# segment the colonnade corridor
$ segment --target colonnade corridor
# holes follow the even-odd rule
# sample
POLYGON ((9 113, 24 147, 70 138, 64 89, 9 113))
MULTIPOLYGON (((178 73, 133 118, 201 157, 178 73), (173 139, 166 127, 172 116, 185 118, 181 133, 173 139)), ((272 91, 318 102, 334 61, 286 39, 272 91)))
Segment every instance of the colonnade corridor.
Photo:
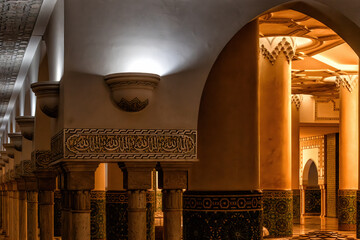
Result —
POLYGON ((359 108, 360 3, 352 0, 162 0, 0 0, 0 240, 248 240, 277 239, 343 239, 360 238, 359 108))

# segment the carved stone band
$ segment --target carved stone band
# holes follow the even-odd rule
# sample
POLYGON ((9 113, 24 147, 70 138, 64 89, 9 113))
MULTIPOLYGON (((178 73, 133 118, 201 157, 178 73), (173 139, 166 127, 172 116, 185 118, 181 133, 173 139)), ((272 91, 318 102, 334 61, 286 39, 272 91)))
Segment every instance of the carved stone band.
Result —
POLYGON ((196 130, 137 130, 115 129, 64 129, 52 138, 52 149, 54 161, 61 159, 196 159, 197 147, 197 137, 196 130))

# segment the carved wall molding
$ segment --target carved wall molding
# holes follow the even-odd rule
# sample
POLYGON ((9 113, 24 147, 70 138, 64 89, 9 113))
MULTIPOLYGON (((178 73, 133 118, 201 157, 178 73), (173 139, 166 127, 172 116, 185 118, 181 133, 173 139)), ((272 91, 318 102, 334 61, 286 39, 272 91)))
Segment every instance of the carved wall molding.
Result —
POLYGON ((197 155, 197 134, 196 130, 183 130, 143 129, 64 129, 52 138, 52 146, 53 160, 66 159, 113 159, 115 160, 128 159, 196 159, 197 155))
POLYGON ((272 65, 275 63, 278 57, 283 52, 286 58, 289 63, 293 58, 295 56, 296 46, 295 40, 290 37, 274 37, 272 38, 269 37, 265 38, 260 38, 260 50, 263 57, 269 60, 272 65))
POLYGON ((52 168, 48 165, 52 162, 52 154, 50 150, 36 150, 32 152, 32 160, 33 168, 36 170, 48 170, 52 168))
POLYGON ((31 160, 23 160, 20 165, 21 167, 21 175, 24 176, 32 176, 33 174, 34 169, 35 171, 34 165, 31 160))

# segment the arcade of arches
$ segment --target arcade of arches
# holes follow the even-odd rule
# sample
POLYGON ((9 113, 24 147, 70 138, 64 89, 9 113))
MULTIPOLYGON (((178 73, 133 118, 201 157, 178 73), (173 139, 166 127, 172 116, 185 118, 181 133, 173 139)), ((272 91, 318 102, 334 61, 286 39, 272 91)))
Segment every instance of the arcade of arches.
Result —
POLYGON ((331 219, 336 220, 337 230, 349 232, 360 237, 360 198, 358 194, 359 148, 359 88, 358 79, 360 44, 360 3, 350 0, 312 0, 292 1, 280 0, 226 1, 209 0, 191 1, 161 1, 27 0, 7 0, 0 3, 0 136, 1 140, 0 177, 0 239, 21 240, 83 240, 87 239, 110 240, 126 239, 133 240, 262 239, 264 232, 269 238, 293 237, 296 228, 306 225, 305 218, 310 217, 324 221, 331 219))

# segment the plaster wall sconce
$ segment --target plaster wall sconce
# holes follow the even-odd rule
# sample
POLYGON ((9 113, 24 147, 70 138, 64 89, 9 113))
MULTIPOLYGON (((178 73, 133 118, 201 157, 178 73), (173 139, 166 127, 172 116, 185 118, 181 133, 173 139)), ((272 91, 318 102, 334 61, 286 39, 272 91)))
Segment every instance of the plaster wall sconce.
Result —
POLYGON ((8 135, 12 144, 14 145, 15 150, 20 151, 22 150, 22 137, 21 133, 9 133, 8 135))
POLYGON ((33 116, 18 116, 17 118, 16 116, 16 121, 20 128, 22 136, 26 139, 31 141, 32 139, 33 141, 34 127, 35 117, 33 116))
POLYGON ((58 116, 59 97, 60 87, 60 83, 58 82, 38 82, 31 84, 31 86, 32 90, 35 94, 41 110, 45 114, 50 117, 55 118, 58 116))
POLYGON ((7 155, 6 151, 0 151, 1 156, 2 160, 6 163, 9 163, 9 157, 7 155))
POLYGON ((5 143, 4 145, 3 143, 3 147, 6 149, 6 153, 8 157, 13 159, 14 158, 14 154, 15 150, 14 144, 9 143, 5 143))
POLYGON ((115 74, 111 74, 104 77, 105 82, 109 87, 111 91, 111 95, 112 99, 117 105, 121 109, 127 112, 138 112, 142 110, 149 105, 153 95, 153 91, 157 86, 160 80, 160 76, 155 74, 139 73, 117 73, 115 74))

